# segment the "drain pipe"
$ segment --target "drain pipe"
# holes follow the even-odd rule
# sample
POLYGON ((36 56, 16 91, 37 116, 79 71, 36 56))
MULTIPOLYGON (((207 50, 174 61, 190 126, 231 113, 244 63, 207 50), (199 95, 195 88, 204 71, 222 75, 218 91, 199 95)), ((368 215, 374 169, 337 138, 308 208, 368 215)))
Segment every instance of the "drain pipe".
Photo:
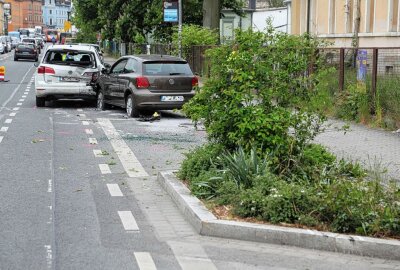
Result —
POLYGON ((310 15, 311 11, 311 0, 308 0, 307 5, 307 34, 310 34, 310 21, 311 13, 310 15))

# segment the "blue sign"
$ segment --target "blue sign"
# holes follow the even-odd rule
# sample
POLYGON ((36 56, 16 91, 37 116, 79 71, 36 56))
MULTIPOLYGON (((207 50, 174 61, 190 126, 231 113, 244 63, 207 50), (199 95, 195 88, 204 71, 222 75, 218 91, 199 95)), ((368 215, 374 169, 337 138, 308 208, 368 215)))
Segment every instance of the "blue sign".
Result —
POLYGON ((164 22, 177 23, 178 23, 179 17, 178 18, 179 11, 178 13, 179 7, 179 5, 177 0, 164 0, 163 6, 164 14, 164 22))
POLYGON ((357 75, 357 81, 361 82, 365 82, 366 81, 367 73, 367 51, 365 50, 359 50, 357 56, 357 62, 358 66, 357 75))

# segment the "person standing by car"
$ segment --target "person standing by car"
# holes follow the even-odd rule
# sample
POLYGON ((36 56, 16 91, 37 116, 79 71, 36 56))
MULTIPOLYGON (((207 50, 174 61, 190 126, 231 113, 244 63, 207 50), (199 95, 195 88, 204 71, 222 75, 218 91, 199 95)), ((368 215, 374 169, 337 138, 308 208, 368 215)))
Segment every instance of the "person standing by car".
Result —
POLYGON ((56 41, 56 38, 53 36, 51 40, 53 45, 55 45, 56 41))

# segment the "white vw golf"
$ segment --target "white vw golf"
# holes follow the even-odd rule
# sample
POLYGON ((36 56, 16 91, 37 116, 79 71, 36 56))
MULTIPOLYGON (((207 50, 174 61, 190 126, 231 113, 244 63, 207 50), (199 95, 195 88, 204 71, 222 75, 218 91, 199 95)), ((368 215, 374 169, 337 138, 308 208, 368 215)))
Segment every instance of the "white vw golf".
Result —
POLYGON ((94 88, 95 83, 101 71, 104 67, 95 48, 91 46, 65 45, 55 45, 48 48, 41 61, 37 66, 37 71, 35 75, 36 107, 44 107, 47 100, 66 99, 91 99, 96 100, 96 92, 94 88))

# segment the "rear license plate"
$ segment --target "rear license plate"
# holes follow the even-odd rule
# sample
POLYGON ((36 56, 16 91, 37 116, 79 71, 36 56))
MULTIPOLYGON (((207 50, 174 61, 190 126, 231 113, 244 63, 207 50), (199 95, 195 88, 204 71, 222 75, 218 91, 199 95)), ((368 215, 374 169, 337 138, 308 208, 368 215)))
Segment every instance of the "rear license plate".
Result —
POLYGON ((182 96, 161 96, 161 101, 165 102, 172 101, 184 101, 184 97, 182 96))
POLYGON ((29 54, 29 52, 22 52, 22 54, 29 54))
POLYGON ((79 82, 79 79, 70 77, 59 77, 59 80, 65 82, 79 82))

